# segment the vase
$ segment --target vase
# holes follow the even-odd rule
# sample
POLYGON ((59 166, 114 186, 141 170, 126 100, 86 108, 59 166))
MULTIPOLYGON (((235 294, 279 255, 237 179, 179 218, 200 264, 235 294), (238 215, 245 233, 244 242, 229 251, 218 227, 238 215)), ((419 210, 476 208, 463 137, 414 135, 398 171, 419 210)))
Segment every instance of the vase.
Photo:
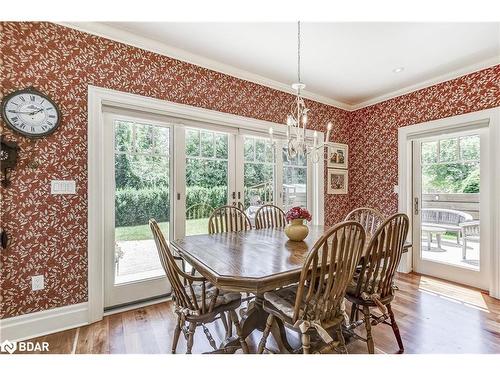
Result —
POLYGON ((304 224, 304 219, 293 219, 285 228, 285 233, 290 240, 299 242, 304 240, 307 236, 309 234, 309 230, 308 226, 304 224))

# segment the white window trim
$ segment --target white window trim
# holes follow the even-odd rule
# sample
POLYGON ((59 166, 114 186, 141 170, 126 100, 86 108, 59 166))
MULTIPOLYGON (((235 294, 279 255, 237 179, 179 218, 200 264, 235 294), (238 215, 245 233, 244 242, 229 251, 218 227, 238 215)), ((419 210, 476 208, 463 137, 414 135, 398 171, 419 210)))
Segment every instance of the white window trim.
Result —
MULTIPOLYGON (((486 234, 490 240, 489 254, 491 267, 490 272, 490 295, 495 298, 500 298, 500 232, 496 229, 500 228, 500 163, 494 162, 500 159, 500 107, 494 108, 446 118, 413 125, 404 127, 398 129, 398 191, 399 211, 407 213, 411 217, 412 203, 411 140, 440 132, 444 134, 450 131, 469 130, 473 127, 487 126, 489 130, 489 141, 490 163, 488 170, 490 181, 490 189, 489 193, 490 205, 489 226, 492 230, 486 234)), ((412 268, 412 253, 410 250, 402 259, 399 270, 403 272, 410 272, 412 268)))
MULTIPOLYGON (((89 323, 102 320, 104 308, 104 264, 103 260, 104 238, 104 216, 103 159, 104 155, 103 142, 103 107, 115 107, 121 110, 130 110, 144 113, 149 115, 154 114, 173 118, 173 123, 189 126, 191 122, 202 122, 215 128, 222 126, 226 129, 236 128, 264 133, 268 133, 271 126, 276 137, 284 137, 286 130, 285 125, 206 109, 109 89, 88 85, 88 127, 87 131, 88 139, 88 289, 89 323)), ((313 202, 318 206, 313 208, 314 224, 324 224, 324 205, 323 182, 324 165, 321 157, 311 176, 317 185, 317 189, 313 193, 313 202)), ((314 131, 307 130, 306 136, 312 138, 314 131)), ((174 125, 174 136, 179 140, 179 134, 174 125)), ((174 191, 181 191, 182 186, 174 186, 174 191)), ((318 137, 322 140, 323 133, 318 131, 318 137)), ((175 200, 176 205, 181 205, 183 200, 179 201, 175 200)), ((174 178, 174 184, 182 179, 174 178)))

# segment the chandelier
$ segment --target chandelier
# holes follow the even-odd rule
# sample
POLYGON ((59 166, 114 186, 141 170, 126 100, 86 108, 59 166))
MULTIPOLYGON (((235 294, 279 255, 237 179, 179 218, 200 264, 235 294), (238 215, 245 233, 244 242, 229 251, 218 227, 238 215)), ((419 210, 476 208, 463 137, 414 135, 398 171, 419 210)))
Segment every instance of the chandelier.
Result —
MULTIPOLYGON (((329 137, 333 126, 330 121, 327 125, 327 131, 324 142, 321 144, 318 143, 318 132, 314 131, 313 141, 312 145, 307 141, 306 134, 309 110, 306 106, 302 93, 306 86, 301 80, 301 28, 300 21, 298 21, 297 30, 297 75, 298 79, 296 83, 291 84, 295 94, 295 98, 291 104, 290 111, 286 120, 286 130, 287 156, 289 160, 300 156, 311 155, 314 163, 319 162, 320 152, 324 152, 324 148, 329 146, 329 137)), ((271 142, 274 146, 273 135, 273 128, 270 128, 269 131, 271 142)))

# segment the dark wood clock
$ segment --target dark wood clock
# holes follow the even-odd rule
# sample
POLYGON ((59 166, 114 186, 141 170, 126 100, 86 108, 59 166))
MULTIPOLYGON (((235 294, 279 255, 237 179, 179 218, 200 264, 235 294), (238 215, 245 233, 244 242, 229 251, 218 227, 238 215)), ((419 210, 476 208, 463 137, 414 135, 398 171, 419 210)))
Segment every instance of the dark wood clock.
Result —
POLYGON ((48 135, 54 132, 60 124, 61 120, 61 114, 57 105, 51 98, 32 87, 25 89, 14 91, 3 98, 1 104, 1 114, 2 118, 9 127, 16 132, 30 138, 40 138, 48 135))

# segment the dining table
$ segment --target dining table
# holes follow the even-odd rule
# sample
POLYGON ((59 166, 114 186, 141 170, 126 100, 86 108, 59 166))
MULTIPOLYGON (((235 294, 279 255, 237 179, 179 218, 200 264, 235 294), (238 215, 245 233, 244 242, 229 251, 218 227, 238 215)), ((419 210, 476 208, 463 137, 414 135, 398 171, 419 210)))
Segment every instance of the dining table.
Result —
MULTIPOLYGON (((289 240, 282 228, 253 229, 244 231, 186 236, 185 238, 171 241, 172 248, 210 282, 219 289, 228 292, 235 292, 252 293, 255 297, 251 301, 242 317, 242 335, 245 339, 255 330, 264 331, 266 323, 267 315, 263 308, 264 293, 270 291, 293 284, 299 281, 301 271, 306 257, 317 241, 325 232, 329 228, 321 225, 310 225, 309 234, 304 241, 298 242, 289 240)), ((281 353, 289 353, 293 350, 288 341, 285 326, 277 319, 271 332, 281 353)), ((239 348, 239 341, 237 337, 232 337, 225 340, 221 346, 220 352, 231 352, 239 348)), ((411 244, 406 242, 403 251, 407 252, 411 244)), ((366 241, 362 256, 363 257, 368 247, 368 241, 366 241)))

